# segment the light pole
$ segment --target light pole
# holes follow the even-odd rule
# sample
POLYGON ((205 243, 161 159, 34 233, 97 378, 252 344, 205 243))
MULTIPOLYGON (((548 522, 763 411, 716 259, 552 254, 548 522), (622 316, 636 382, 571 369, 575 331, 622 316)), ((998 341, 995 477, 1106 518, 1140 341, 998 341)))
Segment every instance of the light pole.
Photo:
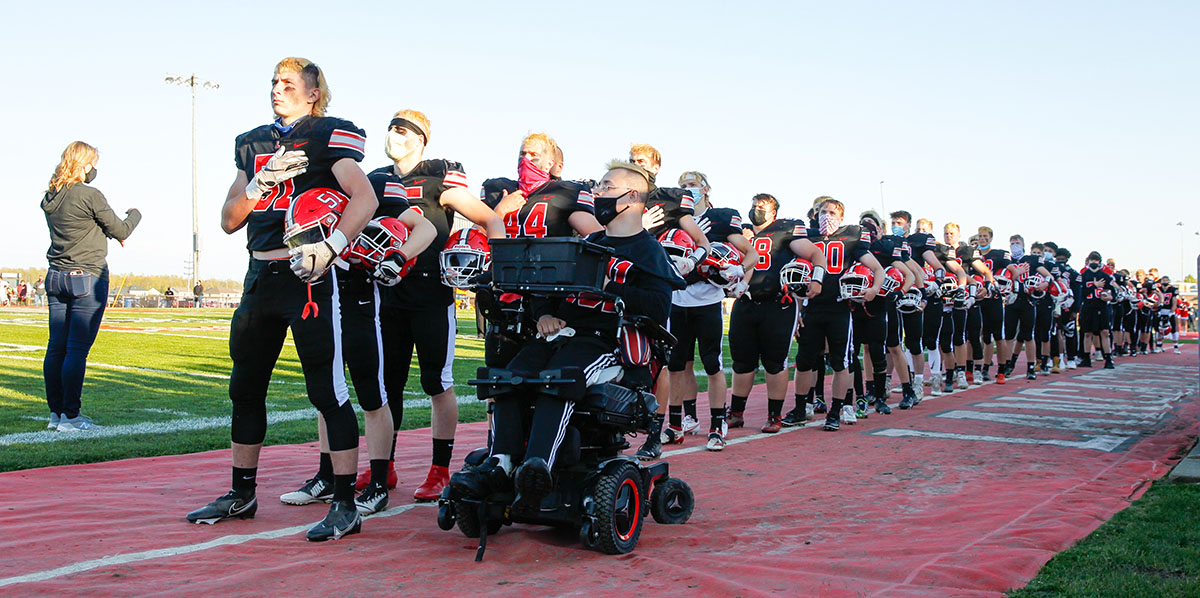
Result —
POLYGON ((167 76, 164 82, 180 85, 185 85, 191 87, 192 103, 192 131, 191 138, 192 162, 191 166, 192 182, 192 213, 193 235, 192 263, 191 274, 191 287, 195 287, 199 279, 199 272, 198 267, 201 247, 198 226, 197 162, 197 108, 196 93, 197 87, 201 87, 215 89, 219 88, 219 84, 210 81, 200 80, 194 73, 188 77, 167 76))
POLYGON ((884 201, 884 195, 883 186, 885 181, 881 180, 879 184, 881 207, 882 212, 881 217, 887 219, 888 217, 884 201))
POLYGON ((1179 280, 1182 282, 1185 276, 1186 268, 1184 240, 1184 223, 1180 221, 1175 224, 1179 227, 1180 251, 1180 268, 1179 280))

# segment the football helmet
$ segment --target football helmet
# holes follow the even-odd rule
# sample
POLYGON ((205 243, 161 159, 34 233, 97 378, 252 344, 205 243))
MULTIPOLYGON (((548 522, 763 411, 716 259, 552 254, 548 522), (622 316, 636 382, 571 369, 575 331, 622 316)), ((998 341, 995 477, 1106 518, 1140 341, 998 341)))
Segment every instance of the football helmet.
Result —
POLYGON ((1061 309, 1069 309, 1073 303, 1073 297, 1069 287, 1064 281, 1054 281, 1049 286, 1047 290, 1050 296, 1054 299, 1055 305, 1061 309))
POLYGON ((707 280, 717 286, 728 290, 741 281, 745 274, 743 266, 741 253, 731 245, 721 242, 711 243, 710 249, 698 268, 700 275, 707 280))
POLYGON ((671 261, 680 272, 690 272, 693 266, 691 257, 697 246, 695 241, 687 232, 677 228, 670 228, 663 232, 658 239, 671 261), (682 264, 686 260, 687 264, 682 264))
POLYGON ((898 292, 903 285, 904 281, 904 275, 894 266, 890 266, 884 270, 884 280, 879 292, 879 296, 888 296, 894 292, 898 292))
POLYGON ((1013 282, 1008 276, 995 276, 994 281, 996 288, 996 297, 1006 297, 1013 291, 1013 282))
POLYGON ((463 228, 452 233, 439 256, 439 260, 443 283, 453 288, 467 289, 472 287, 474 278, 486 272, 490 266, 490 248, 486 234, 482 230, 475 228, 463 228))
POLYGON ((910 289, 896 299, 897 310, 903 313, 915 313, 921 311, 922 307, 921 304, 924 299, 921 291, 915 288, 910 289))
MULTIPOLYGON (((407 241, 411 231, 402 221, 392 217, 381 217, 371 220, 349 246, 346 261, 354 268, 372 270, 387 258, 401 252, 402 245, 407 241)), ((405 257, 405 265, 400 276, 406 275, 416 261, 416 257, 405 257)))
POLYGON ((953 301, 959 299, 960 296, 965 295, 965 288, 959 286, 958 280, 956 276, 952 274, 948 274, 940 280, 939 290, 940 296, 945 300, 953 301))
POLYGON ((808 286, 812 281, 813 266, 810 261, 802 258, 795 258, 780 269, 780 286, 787 292, 799 297, 805 297, 808 292, 808 286))
POLYGON ((285 216, 284 242, 287 246, 294 249, 303 245, 325 241, 336 227, 349 201, 345 194, 329 188, 315 188, 304 192, 291 201, 285 216))
POLYGON ((857 263, 845 273, 841 277, 839 281, 840 295, 842 300, 850 300, 860 302, 865 302, 865 297, 867 290, 873 285, 873 272, 865 264, 857 263))
POLYGON ((1031 274, 1026 281, 1026 291, 1033 299, 1042 299, 1046 294, 1046 290, 1037 288, 1045 281, 1040 274, 1031 274))

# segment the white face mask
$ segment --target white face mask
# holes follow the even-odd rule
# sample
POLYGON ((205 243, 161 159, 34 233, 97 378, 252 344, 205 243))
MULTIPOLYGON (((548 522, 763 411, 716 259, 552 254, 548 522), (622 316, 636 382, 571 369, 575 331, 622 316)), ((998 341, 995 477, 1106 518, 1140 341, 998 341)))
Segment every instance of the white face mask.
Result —
POLYGON ((819 223, 820 233, 823 235, 831 234, 839 228, 841 224, 840 218, 823 212, 819 213, 819 223))
POLYGON ((385 139, 385 152, 387 156, 395 162, 399 162, 413 153, 417 148, 416 139, 411 139, 400 133, 389 130, 385 139))

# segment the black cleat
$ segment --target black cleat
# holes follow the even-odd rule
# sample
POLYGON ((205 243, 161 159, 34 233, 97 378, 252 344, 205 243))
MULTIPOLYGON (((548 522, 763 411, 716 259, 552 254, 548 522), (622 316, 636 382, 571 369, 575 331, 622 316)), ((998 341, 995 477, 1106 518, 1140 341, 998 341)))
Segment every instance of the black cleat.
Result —
POLYGON ((515 515, 526 518, 535 517, 540 511, 542 499, 553 490, 553 482, 550 470, 545 461, 539 457, 534 457, 526 460, 517 470, 515 476, 516 497, 512 505, 512 511, 515 515))
POLYGON ((1036 371, 1032 368, 1031 368, 1027 370, 1026 379, 1032 381, 1032 380, 1036 380, 1037 376, 1036 371))
POLYGON ((817 396, 814 401, 814 414, 820 414, 827 413, 827 406, 823 396, 817 396))
POLYGON ((1112 359, 1107 359, 1106 361, 1105 359, 1105 364, 1102 369, 1115 369, 1115 365, 1112 359))
POLYGON ((511 487, 510 477, 500 465, 496 458, 489 458, 479 465, 470 469, 458 472, 450 476, 449 485, 453 490, 463 496, 474 498, 483 498, 492 494, 506 490, 511 487))
MULTIPOLYGON (((874 403, 874 408, 876 412, 881 414, 890 415, 892 411, 891 407, 887 405, 886 401, 882 398, 877 398, 874 403)), ((911 402, 909 406, 911 408, 911 402)))
POLYGON ((840 428, 840 415, 835 413, 830 413, 826 418, 823 426, 823 430, 830 431, 838 431, 840 428))
POLYGON ((315 542, 339 539, 347 535, 358 534, 361 530, 362 519, 353 501, 333 501, 330 506, 330 510, 324 519, 311 528, 306 534, 306 539, 315 542))
POLYGON ((808 420, 807 415, 803 406, 798 406, 785 414, 782 419, 782 424, 787 427, 792 427, 801 425, 808 420))
POLYGON ((186 517, 189 522, 198 524, 202 523, 213 524, 220 520, 234 518, 245 519, 254 517, 257 509, 257 503, 256 496, 252 495, 245 497, 233 489, 225 495, 201 508, 188 513, 186 517))
POLYGON ((359 513, 363 515, 368 515, 384 511, 388 507, 389 498, 387 488, 383 485, 376 482, 371 482, 367 486, 354 500, 355 505, 359 513))
MULTIPOLYGON (((635 457, 640 460, 655 460, 662 456, 662 444, 661 433, 663 421, 657 418, 653 420, 646 433, 646 439, 642 446, 636 452, 635 457)), ((731 413, 730 420, 732 420, 735 414, 731 413)), ((453 486, 453 477, 451 483, 453 486)))

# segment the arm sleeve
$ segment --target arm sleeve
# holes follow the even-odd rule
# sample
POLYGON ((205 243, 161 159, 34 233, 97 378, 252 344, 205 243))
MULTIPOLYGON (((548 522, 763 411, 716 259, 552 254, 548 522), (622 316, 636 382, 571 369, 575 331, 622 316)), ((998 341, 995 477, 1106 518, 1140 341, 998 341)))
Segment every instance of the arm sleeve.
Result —
POLYGON ((104 232, 107 237, 122 241, 128 238, 141 220, 141 214, 137 209, 130 210, 125 220, 120 219, 111 208, 103 194, 97 190, 91 190, 94 194, 91 199, 91 206, 94 219, 104 232))

